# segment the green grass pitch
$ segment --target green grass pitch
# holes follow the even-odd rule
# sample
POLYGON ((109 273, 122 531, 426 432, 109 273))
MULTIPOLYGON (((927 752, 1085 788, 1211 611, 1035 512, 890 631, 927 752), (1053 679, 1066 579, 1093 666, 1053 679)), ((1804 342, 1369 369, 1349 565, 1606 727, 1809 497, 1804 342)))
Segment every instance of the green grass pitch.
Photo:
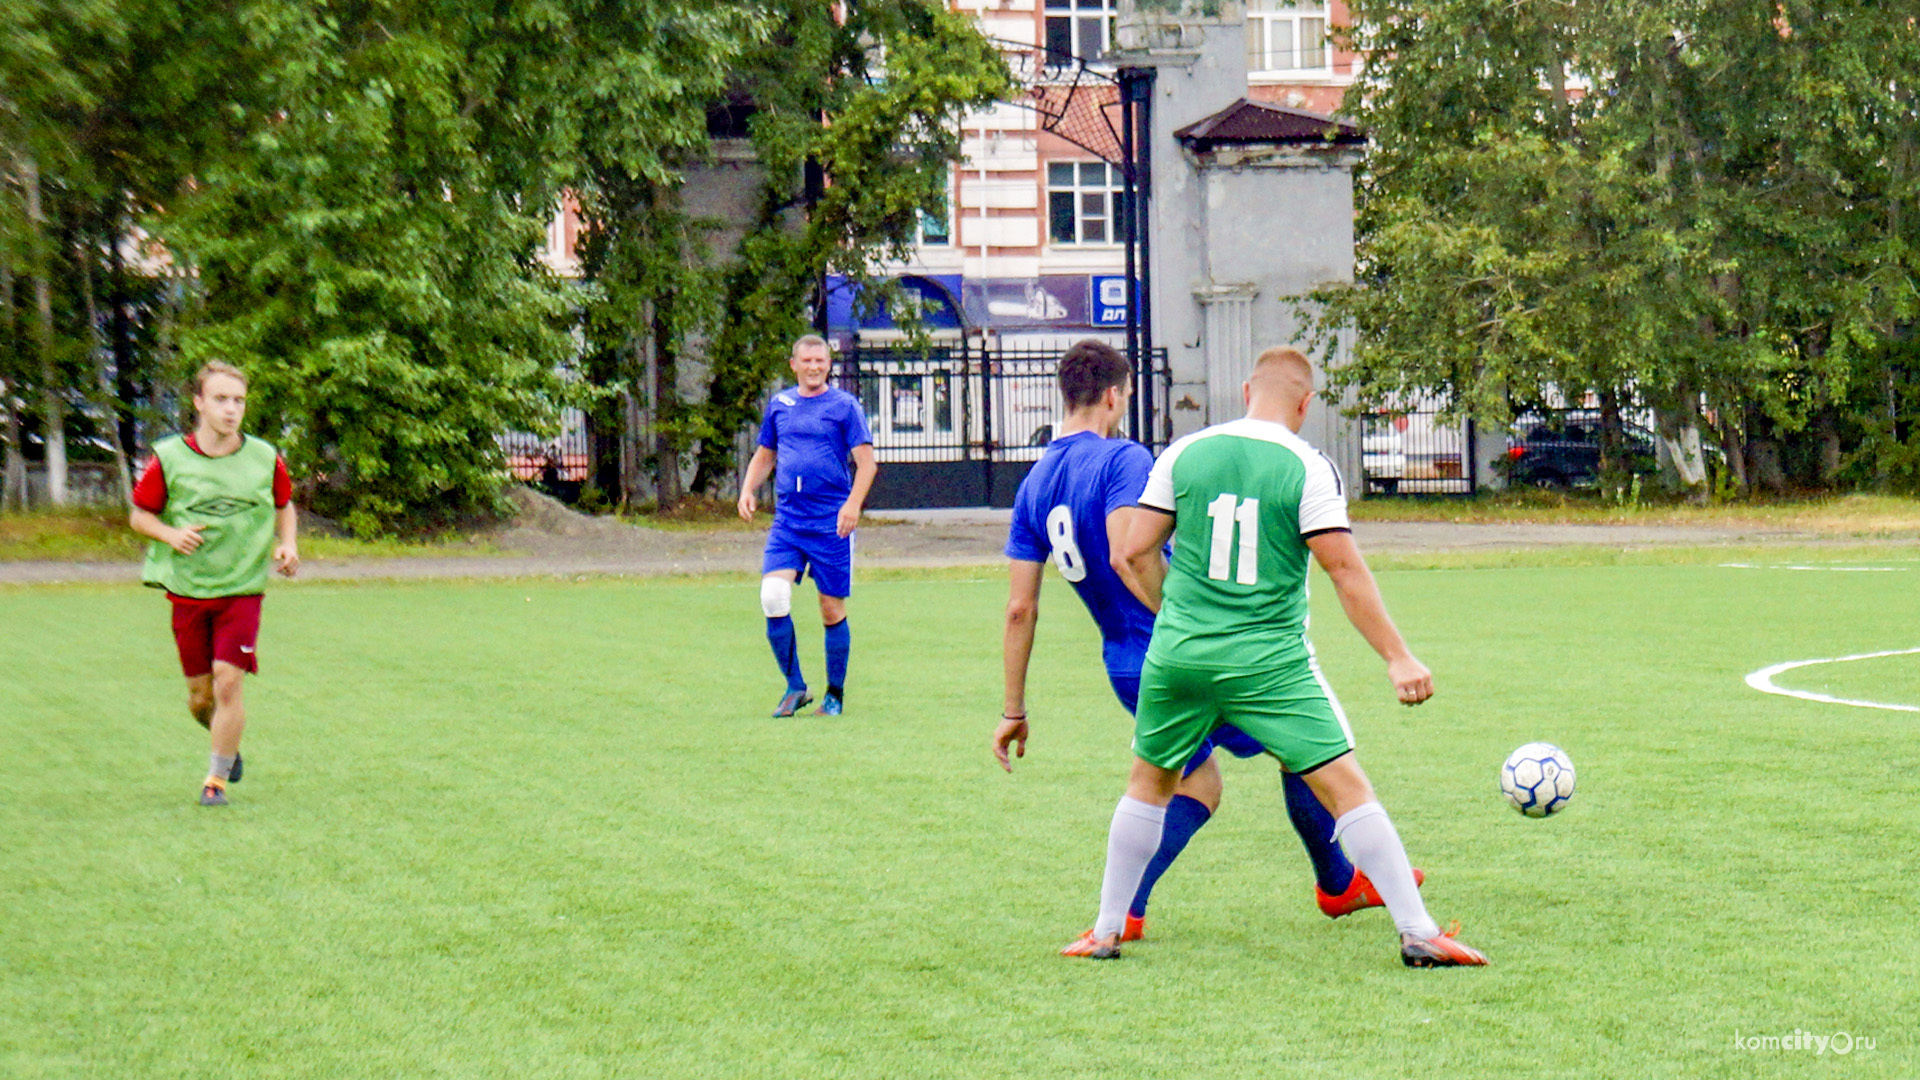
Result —
MULTIPOLYGON (((1108 818, 1127 766, 1128 722, 1106 688, 1090 623, 1057 579, 1046 590, 1031 698, 1034 739, 1012 777, 994 767, 986 746, 998 712, 1001 576, 987 572, 862 581, 852 602, 854 665, 846 717, 769 720, 778 688, 751 579, 292 586, 269 596, 246 746, 249 773, 224 811, 193 805, 206 742, 185 714, 161 597, 131 587, 0 590, 0 1074, 9 1077, 1325 1077, 1914 1075, 1920 995, 1920 716, 1759 695, 1741 679, 1769 663, 1920 646, 1920 569, 1886 574, 1753 571, 1694 564, 1383 571, 1388 602, 1440 689, 1428 706, 1402 710, 1322 578, 1315 599, 1317 647, 1355 723, 1363 759, 1427 883, 1429 907, 1493 957, 1486 970, 1406 971, 1383 912, 1324 920, 1268 765, 1226 761, 1226 803, 1157 892, 1147 940, 1110 965, 1055 955, 1093 917, 1108 818), (1570 810, 1546 822, 1521 818, 1499 798, 1495 774, 1512 747, 1539 738, 1569 750, 1582 783, 1570 810), (1874 1039, 1849 1053, 1736 1048, 1734 1039, 1801 1031, 1874 1039)), ((1920 705, 1920 655, 1787 673, 1783 685, 1920 705)), ((820 634, 807 587, 797 596, 808 673, 820 684, 820 634)))

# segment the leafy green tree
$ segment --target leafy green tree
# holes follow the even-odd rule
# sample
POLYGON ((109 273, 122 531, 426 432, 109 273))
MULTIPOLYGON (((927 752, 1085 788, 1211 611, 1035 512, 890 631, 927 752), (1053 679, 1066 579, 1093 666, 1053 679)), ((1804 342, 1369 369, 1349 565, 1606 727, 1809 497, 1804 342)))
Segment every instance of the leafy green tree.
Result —
POLYGON ((580 191, 592 230, 585 255, 586 278, 598 291, 589 342, 610 378, 650 406, 655 442, 648 450, 656 495, 669 502, 677 495, 683 456, 696 462, 692 489, 713 492, 730 482, 738 468, 734 439, 754 420, 766 385, 782 370, 791 340, 808 329, 807 310, 828 271, 867 278, 877 257, 907 251, 922 211, 942 209, 949 166, 959 158, 958 120, 1004 95, 1010 84, 1004 62, 969 19, 934 0, 879 0, 840 7, 803 0, 734 4, 731 9, 753 29, 737 37, 743 50, 709 101, 743 111, 754 165, 747 171, 746 220, 720 220, 691 210, 685 184, 720 182, 710 163, 716 146, 708 130, 674 129, 687 136, 660 176, 634 168, 617 152, 618 128, 589 137, 580 191))
POLYGON ((543 42, 550 31, 540 4, 335 4, 322 7, 270 0, 252 5, 240 25, 242 51, 265 59, 230 107, 249 110, 235 147, 200 169, 194 194, 154 225, 196 272, 198 300, 182 336, 186 369, 218 357, 250 370, 257 428, 279 436, 314 505, 364 534, 491 508, 503 475, 500 432, 550 429, 569 391, 558 375, 573 354, 569 289, 536 258, 552 208, 553 176, 540 155, 549 148, 555 100, 532 93, 518 105, 512 94, 551 78, 551 71, 512 58, 513 45, 543 42))
POLYGON ((29 0, 0 12, 0 162, 10 182, 0 210, 0 321, 7 345, 0 352, 0 379, 10 384, 0 407, 6 413, 8 500, 15 506, 25 476, 19 453, 25 427, 11 405, 22 389, 43 445, 53 501, 62 495, 68 426, 79 427, 78 456, 87 456, 95 443, 110 446, 125 483, 125 451, 134 428, 132 406, 152 360, 135 307, 153 305, 155 289, 127 256, 137 219, 174 203, 196 161, 222 142, 227 119, 205 90, 237 75, 239 64, 219 36, 200 32, 232 14, 225 4, 197 4, 190 10, 174 0, 89 0, 52 4, 29 0))
MULTIPOLYGON (((72 417, 115 411, 124 432, 147 375, 175 385, 207 358, 242 363, 253 377, 254 427, 285 446, 309 503, 368 533, 490 507, 505 476, 496 435, 511 429, 549 431, 566 403, 596 404, 631 430, 644 403, 669 495, 683 458, 700 462, 699 486, 723 483, 732 448, 828 267, 862 275, 875 254, 905 247, 920 209, 938 206, 958 145, 954 120, 1005 89, 1005 70, 970 22, 931 0, 888 0, 837 6, 802 0, 344 0, 317 5, 284 0, 73 0, 24 0, 0 13, 0 149, 10 184, 0 205, 0 375, 8 401, 31 389, 51 446, 72 417), (745 210, 730 218, 703 209, 716 153, 708 112, 730 100, 753 109, 745 210), (561 280, 540 260, 545 227, 562 198, 578 198, 589 222, 582 281, 561 280), (168 267, 155 288, 131 281, 122 242, 138 235, 168 267), (135 295, 185 298, 134 317, 135 295)), ((9 477, 19 470, 20 419, 8 408, 9 477)))
POLYGON ((1319 291, 1322 330, 1357 329, 1356 361, 1337 376, 1376 402, 1401 393, 1450 393, 1459 409, 1498 426, 1516 405, 1595 392, 1612 411, 1630 395, 1655 409, 1678 487, 1705 494, 1701 430, 1724 448, 1730 481, 1740 485, 1832 482, 1845 476, 1911 483, 1912 429, 1896 420, 1909 373, 1899 347, 1914 319, 1913 84, 1920 75, 1915 26, 1909 16, 1872 3, 1749 5, 1727 0, 1608 5, 1472 0, 1356 0, 1354 42, 1373 56, 1349 103, 1377 144, 1359 184, 1357 285, 1319 291))
POLYGON ((0 384, 4 384, 8 459, 6 471, 8 500, 18 504, 24 486, 23 435, 13 401, 19 390, 34 387, 41 414, 41 431, 50 500, 57 505, 67 502, 64 351, 56 335, 56 280, 60 258, 59 219, 54 206, 86 164, 76 123, 97 102, 98 80, 96 39, 112 34, 112 9, 105 3, 78 3, 70 6, 25 2, 0 8, 0 146, 9 183, 6 198, 0 201, 0 298, 5 300, 6 349, 0 353, 0 384))

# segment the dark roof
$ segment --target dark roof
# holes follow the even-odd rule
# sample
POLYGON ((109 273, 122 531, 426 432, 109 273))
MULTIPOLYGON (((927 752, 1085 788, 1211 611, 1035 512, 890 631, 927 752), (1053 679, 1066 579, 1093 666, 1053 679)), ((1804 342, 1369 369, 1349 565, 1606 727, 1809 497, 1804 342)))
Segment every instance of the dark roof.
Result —
POLYGON ((1365 131, 1352 122, 1302 110, 1242 98, 1219 112, 1176 131, 1175 136, 1196 150, 1205 151, 1221 144, 1312 144, 1357 145, 1366 143, 1365 131))

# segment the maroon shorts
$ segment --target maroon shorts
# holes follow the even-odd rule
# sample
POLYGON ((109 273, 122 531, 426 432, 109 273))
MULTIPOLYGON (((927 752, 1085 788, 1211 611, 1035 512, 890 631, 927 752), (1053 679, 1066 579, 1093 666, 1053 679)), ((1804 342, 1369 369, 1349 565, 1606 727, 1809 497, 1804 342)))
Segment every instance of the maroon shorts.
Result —
POLYGON ((172 626, 184 675, 190 678, 210 674, 215 661, 224 661, 250 673, 257 672, 255 649, 261 616, 262 594, 205 599, 186 598, 168 593, 172 606, 172 626))

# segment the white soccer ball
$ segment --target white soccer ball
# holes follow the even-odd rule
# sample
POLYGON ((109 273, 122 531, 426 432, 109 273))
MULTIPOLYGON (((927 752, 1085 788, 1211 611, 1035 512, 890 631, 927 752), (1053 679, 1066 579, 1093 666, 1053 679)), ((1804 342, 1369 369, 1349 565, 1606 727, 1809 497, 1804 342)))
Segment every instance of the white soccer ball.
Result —
POLYGON ((1519 747, 1507 759, 1500 771, 1500 788, 1511 804, 1524 815, 1537 818, 1549 816, 1565 808, 1575 793, 1576 770, 1566 752, 1551 743, 1534 742, 1519 747))

